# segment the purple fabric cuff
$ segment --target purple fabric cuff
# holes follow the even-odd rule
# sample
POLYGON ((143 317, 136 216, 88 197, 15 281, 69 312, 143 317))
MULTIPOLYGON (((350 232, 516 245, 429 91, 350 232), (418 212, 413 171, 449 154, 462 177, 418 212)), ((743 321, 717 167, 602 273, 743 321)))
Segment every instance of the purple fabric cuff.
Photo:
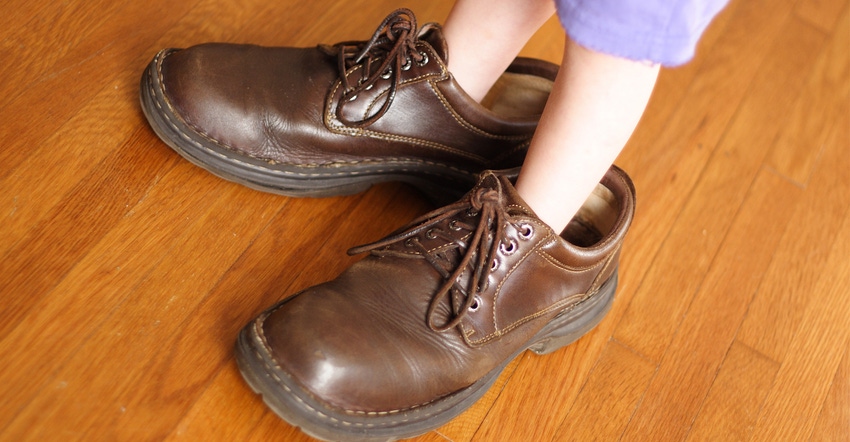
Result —
POLYGON ((665 66, 676 66, 686 63, 693 58, 697 42, 710 22, 728 2, 727 0, 555 0, 559 18, 568 35, 577 43, 592 50, 630 59, 658 63, 665 66))

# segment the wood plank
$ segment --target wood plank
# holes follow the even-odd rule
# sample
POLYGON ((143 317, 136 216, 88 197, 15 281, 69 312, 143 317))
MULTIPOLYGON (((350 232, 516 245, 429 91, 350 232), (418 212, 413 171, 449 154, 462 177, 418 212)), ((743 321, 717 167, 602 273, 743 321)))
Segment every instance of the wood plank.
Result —
MULTIPOLYGON (((760 289, 749 310, 738 336, 740 341, 779 362, 783 361, 791 340, 798 329, 808 302, 821 298, 814 288, 821 275, 835 237, 838 233, 844 216, 850 208, 850 177, 846 172, 850 159, 850 124, 842 124, 839 115, 848 115, 849 101, 842 111, 835 115, 831 130, 832 136, 816 167, 810 185, 806 188, 804 201, 792 218, 791 225, 799 227, 786 232, 783 244, 766 275, 766 282, 760 289)), ((844 81, 850 82, 850 77, 844 81)))
MULTIPOLYGON (((219 332, 214 336, 186 337, 180 348, 200 347, 201 353, 213 352, 219 354, 217 368, 221 367, 223 359, 231 359, 232 345, 240 329, 257 314, 277 301, 293 293, 331 278, 361 257, 349 257, 343 252, 349 247, 379 238, 426 209, 424 202, 413 190, 403 186, 379 186, 360 197, 323 200, 298 200, 274 222, 268 233, 261 235, 238 266, 233 269, 211 299, 211 305, 204 307, 204 313, 213 315, 221 311, 222 304, 232 306, 235 318, 226 321, 228 332, 219 332), (285 256, 271 268, 267 254, 277 249, 289 249, 288 239, 304 228, 304 215, 316 212, 316 203, 328 212, 328 223, 312 235, 291 245, 293 249, 308 251, 311 255, 308 261, 300 254, 285 256), (253 290, 242 290, 242 280, 264 274, 269 275, 268 279, 260 279, 261 286, 255 282, 247 287, 256 286, 253 290), (222 339, 227 344, 222 351, 222 339)), ((204 422, 205 416, 220 414, 219 418, 224 419, 231 405, 220 401, 217 397, 224 390, 229 391, 234 400, 242 401, 244 407, 256 406, 266 408, 240 377, 237 382, 228 382, 229 375, 219 374, 206 392, 197 391, 199 396, 186 416, 174 426, 182 432, 199 435, 208 430, 204 422)), ((274 418, 256 426, 266 432, 290 434, 289 426, 272 414, 274 418)), ((151 408, 152 416, 158 415, 156 408, 161 398, 148 398, 146 406, 151 408)), ((174 386, 180 385, 180 370, 174 370, 171 382, 174 386)), ((199 315, 192 320, 203 324, 204 315, 199 315)), ((240 432, 239 438, 248 437, 240 432)), ((191 357, 183 363, 191 363, 191 357)))
POLYGON ((0 337, 5 337, 35 305, 47 295, 52 287, 123 217, 128 216, 136 205, 158 181, 158 174, 165 173, 177 164, 177 156, 155 145, 146 132, 141 128, 122 147, 114 151, 91 171, 57 204, 52 208, 40 222, 21 235, 17 242, 0 261, 0 274, 5 275, 0 281, 0 292, 13 292, 17 295, 4 301, 3 321, 0 325, 0 337), (108 195, 109 202, 92 203, 108 195), (148 152, 140 155, 140 151, 148 152))
MULTIPOLYGON (((273 414, 257 395, 234 394, 234 387, 243 382, 234 359, 229 359, 204 391, 203 406, 192 407, 184 419, 168 436, 166 440, 172 441, 183 440, 192 441, 217 440, 244 441, 249 440, 250 433, 261 420, 273 414), (223 419, 230 422, 239 422, 239 425, 220 425, 223 419), (215 406, 215 404, 229 404, 227 407, 215 406)), ((291 441, 311 441, 312 439, 293 426, 264 440, 273 439, 291 441)))
MULTIPOLYGON (((796 6, 795 12, 798 16, 826 32, 832 33, 835 28, 836 21, 841 14, 841 11, 846 8, 848 4, 846 0, 807 0, 799 2, 796 6)), ((845 33, 843 38, 847 38, 847 34, 845 33)))
POLYGON ((555 440, 566 441, 607 441, 619 439, 642 397, 656 369, 656 365, 646 360, 612 339, 589 376, 586 384, 578 396, 572 409, 555 435, 555 440))
POLYGON ((507 440, 551 440, 560 426, 568 409, 563 409, 573 404, 582 387, 586 383, 587 375, 595 365, 604 346, 597 343, 602 336, 603 327, 599 327, 576 342, 551 354, 540 356, 527 352, 521 358, 520 363, 472 439, 474 441, 507 440))
POLYGON ((664 246, 654 260, 645 280, 629 306, 615 333, 617 340, 655 361, 659 362, 667 347, 727 232, 731 220, 740 207, 748 188, 760 167, 769 147, 765 141, 774 139, 779 129, 777 122, 785 121, 797 95, 787 91, 799 91, 804 79, 824 41, 823 34, 793 18, 787 22, 774 44, 724 137, 702 175, 687 204, 665 240, 664 246), (659 302, 658 293, 672 295, 659 302))
MULTIPOLYGON (((35 76, 40 80, 25 88, 20 82, 6 81, 3 85, 16 85, 18 91, 3 98, 4 105, 0 107, 0 119, 5 122, 0 127, 0 138, 7 143, 0 152, 0 180, 5 178, 20 164, 31 157, 35 151, 45 149, 54 154, 64 152, 54 147, 78 143, 85 146, 98 146, 96 138, 78 142, 73 139, 60 139, 50 143, 45 142, 82 109, 99 93, 110 93, 115 106, 138 103, 138 84, 141 70, 159 46, 151 47, 150 43, 170 27, 194 5, 193 1, 168 6, 172 13, 164 15, 158 12, 166 6, 153 7, 148 3, 135 2, 127 13, 117 13, 98 27, 87 24, 95 32, 59 62, 49 66, 42 66, 35 76), (38 124, 33 124, 32 115, 38 115, 38 124), (132 38, 128 38, 128 28, 133 30, 132 38), (147 26, 137 26, 144 22, 147 26)), ((122 118, 98 121, 97 126, 112 126, 108 123, 129 120, 122 118)), ((55 39, 45 37, 45 45, 59 44, 55 39)), ((90 5, 85 2, 71 2, 84 4, 96 14, 95 4, 90 5)), ((14 53, 14 59, 21 59, 21 54, 14 53)), ((39 54, 35 52, 31 56, 37 59, 39 54)), ((29 79, 24 75, 20 80, 29 79)))
MULTIPOLYGON (((12 152, 20 156, 20 164, 0 182, 0 188, 7 189, 0 198, 0 204, 7 204, 14 209, 1 215, 6 235, 0 236, 0 255, 4 254, 34 225, 45 218, 47 214, 77 182, 80 177, 92 172, 103 158, 122 145, 140 128, 148 126, 139 112, 138 97, 138 83, 141 69, 147 62, 153 51, 149 49, 143 59, 128 65, 125 55, 114 52, 111 57, 100 57, 98 62, 87 65, 94 71, 107 73, 115 78, 104 79, 95 74, 90 77, 100 92, 49 138, 43 141, 38 139, 40 132, 27 132, 15 139, 15 143, 3 152, 12 152), (42 179, 46 174, 51 180, 42 179), (66 147, 57 150, 56 146, 66 147)), ((204 21, 209 8, 201 8, 187 17, 188 22, 204 21)), ((42 100, 36 109, 57 104, 55 100, 35 94, 36 98, 42 100)), ((17 120, 27 121, 16 106, 17 120)), ((17 159, 5 158, 4 164, 15 163, 17 159)), ((26 122, 30 131, 38 128, 26 122)), ((13 124, 9 131, 19 129, 13 124)), ((64 82, 72 81, 62 76, 64 82)))
POLYGON ((835 241, 829 259, 822 268, 821 277, 813 292, 818 294, 817 302, 810 302, 801 321, 799 330, 791 342, 785 359, 777 374, 773 387, 768 396, 753 432, 755 441, 802 440, 811 436, 843 356, 850 341, 850 299, 847 295, 846 285, 840 282, 850 280, 850 268, 847 264, 847 258, 850 254, 850 214, 849 212, 835 241))
MULTIPOLYGON (((193 311, 188 312, 176 331, 167 335, 159 345, 158 355, 147 365, 135 382, 152 388, 124 390, 113 394, 120 397, 129 411, 114 421, 101 425, 117 440, 137 439, 139 435, 132 432, 134 426, 143 426, 148 434, 156 434, 158 440, 172 433, 190 406, 204 393, 218 372, 222 371, 232 360, 232 347, 239 329, 257 313, 284 295, 293 277, 303 272, 303 268, 309 264, 301 253, 289 253, 282 257, 281 250, 301 251, 323 246, 334 233, 334 222, 341 222, 361 198, 329 198, 321 201, 320 207, 324 205, 326 225, 304 232, 305 216, 321 213, 318 207, 290 200, 270 221, 267 226, 233 265, 228 268, 224 276, 193 311)), ((225 413, 232 413, 232 409, 225 402, 217 401, 225 413)), ((243 391, 240 383, 238 389, 230 388, 229 395, 243 391)), ((339 266, 333 260, 327 260, 328 266, 339 266)), ((251 207, 251 211, 261 214, 258 208, 251 207)))
MULTIPOLYGON (((646 437, 652 440, 681 440, 685 438, 732 343, 750 302, 763 278, 764 270, 768 267, 801 193, 800 189, 772 172, 762 170, 753 184, 739 212, 735 217, 719 251, 683 320, 664 354, 662 361, 623 436, 626 440, 646 437)), ((719 173, 728 167, 710 167, 719 173)), ((724 164, 726 157, 717 157, 724 164)))
POLYGON ((127 117, 138 112, 135 103, 115 99, 115 93, 113 87, 106 87, 62 128, 46 141, 44 145, 4 180, 0 181, 0 188, 5 189, 0 198, 0 204, 13 209, 1 213, 0 221, 3 225, 4 235, 0 235, 0 255, 4 255, 66 195, 84 177, 92 172, 99 163, 114 150, 126 143, 133 133, 139 130, 139 122, 127 117), (97 140, 99 148, 91 148, 93 140, 97 140), (110 125, 103 125, 102 121, 116 121, 110 125), (54 146, 65 146, 57 151, 54 146))
POLYGON ((845 440, 850 433, 850 340, 848 340, 844 356, 832 382, 832 386, 821 411, 811 439, 813 441, 832 441, 839 442, 845 440))
POLYGON ((0 109, 30 84, 39 80, 44 76, 65 69, 78 63, 81 59, 80 55, 71 55, 79 46, 84 46, 80 52, 89 55, 104 46, 104 38, 90 38, 91 34, 108 28, 114 32, 119 29, 103 26, 110 20, 120 20, 121 12, 134 14, 139 18, 144 18, 142 4, 125 3, 106 0, 93 0, 89 2, 67 2, 52 8, 22 8, 31 12, 19 22, 9 24, 4 30, 4 38, 0 39, 0 56, 4 60, 15 60, 15 63, 3 63, 0 67, 0 76, 6 80, 0 86, 0 109), (98 48, 86 47, 85 43, 93 43, 98 48), (60 60, 65 60, 65 65, 56 66, 60 60))
MULTIPOLYGON (((0 199, 11 199, 11 207, 4 220, 4 235, 0 236, 0 256, 7 255, 0 268, 12 278, 0 282, 0 287, 21 284, 21 278, 27 278, 26 292, 10 301, 7 319, 0 327, 0 338, 15 326, 26 306, 34 305, 46 291, 73 263, 73 259, 59 260, 63 256, 80 257, 103 232, 99 229, 109 228, 108 222, 131 208, 133 195, 142 195, 158 177, 152 170, 158 166, 160 175, 166 173, 179 157, 156 138, 140 114, 138 106, 138 72, 130 72, 122 66, 124 81, 116 81, 107 87, 58 132, 29 156, 0 186, 7 190, 0 199), (148 168, 147 180, 125 188, 114 186, 127 179, 114 174, 126 174, 129 166, 148 168), (95 195, 105 198, 110 197, 113 203, 124 202, 127 207, 117 204, 92 206, 89 199, 95 195), (33 259, 39 261, 40 271, 23 273, 21 268, 30 266, 33 259), (20 254, 21 250, 34 246, 34 252, 51 250, 51 253, 20 254), (115 100, 119 84, 126 99, 115 100), (54 145, 70 146, 57 152, 54 145), (118 122, 105 126, 104 121, 118 122), (166 162, 155 164, 157 158, 166 162), (50 180, 43 179, 45 174, 50 175, 50 180)), ((217 35, 226 32, 226 27, 199 26, 214 9, 207 5, 193 11, 182 24, 188 28, 203 27, 203 32, 217 35)), ((188 36, 206 35, 187 31, 188 36)), ((231 6, 241 11, 247 5, 231 6)), ((206 173, 196 169, 192 173, 206 173)), ((229 12, 225 7, 219 13, 229 12)), ((145 170, 133 170, 141 174, 145 170)))
MULTIPOLYGON (((12 360, 11 370, 0 373, 0 395, 6 399, 0 406, 11 407, 12 411, 0 413, 0 429, 16 415, 18 409, 30 401, 55 375, 54 371, 64 364, 113 311, 154 268, 169 251, 174 241, 182 236, 216 201, 197 189, 213 189, 222 182, 208 174, 193 173, 194 166, 182 161, 167 173, 134 209, 132 215, 122 218, 115 226, 42 300, 38 301, 21 323, 0 341, 0 351, 12 360), (35 349, 53 362, 48 366, 33 353, 35 349)), ((239 192, 244 190, 235 185, 227 185, 226 191, 239 192)))
POLYGON ((29 356, 36 360, 52 359, 60 363, 61 369, 51 374, 52 383, 66 381, 62 389, 44 389, 24 407, 3 434, 14 440, 28 433, 35 438, 62 433, 77 434, 83 438, 120 438, 120 429, 139 437, 139 431, 154 435, 155 428, 148 426, 120 426, 121 420, 135 414, 124 397, 142 385, 149 359, 157 357, 164 336, 173 336, 187 313, 193 311, 218 279, 217 275, 229 267, 282 205, 269 203, 269 196, 237 186, 231 186, 232 192, 215 199, 206 212, 197 215, 184 231, 170 230, 169 243, 161 249, 162 257, 153 259, 154 264, 142 278, 134 281, 132 288, 120 292, 108 303, 111 307, 103 319, 89 316, 86 308, 78 304, 83 300, 68 302, 64 307, 76 307, 59 314, 62 318, 76 322, 89 322, 91 331, 69 359, 53 359, 53 354, 38 347, 28 349, 29 356), (98 348, 111 348, 110 352, 100 352, 98 348), (33 427, 40 428, 42 432, 30 432, 33 427))
POLYGON ((517 358, 508 365, 487 393, 477 402, 471 407, 452 421, 434 431, 447 439, 455 442, 472 440, 478 431, 482 422, 491 410, 495 402, 501 394, 505 386, 509 382, 522 358, 517 358))
POLYGON ((735 342, 730 348, 716 377, 687 438, 687 441, 749 440, 759 412, 772 385, 779 367, 778 363, 742 344, 735 342))
MULTIPOLYGON (((850 99, 850 48, 850 7, 844 9, 840 24, 831 38, 829 43, 815 63, 812 72, 801 93, 788 124, 784 126, 767 159, 767 164, 804 186, 808 182, 815 162, 828 142, 836 124, 850 125, 850 116, 846 112, 846 104, 850 99)), ((850 140, 845 146, 850 145, 850 140)))

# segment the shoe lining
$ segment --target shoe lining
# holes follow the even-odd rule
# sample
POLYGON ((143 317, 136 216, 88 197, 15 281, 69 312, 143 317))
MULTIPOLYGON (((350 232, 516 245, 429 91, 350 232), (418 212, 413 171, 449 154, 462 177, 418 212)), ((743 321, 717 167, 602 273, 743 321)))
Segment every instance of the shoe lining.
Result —
POLYGON ((619 209, 617 201, 613 193, 603 185, 599 184, 588 198, 584 204, 562 233, 562 237, 569 242, 580 247, 590 247, 597 243, 613 229, 619 214, 619 209))
POLYGON ((482 105, 496 114, 506 118, 517 118, 533 116, 539 116, 542 112, 553 85, 552 81, 538 76, 505 72, 497 81, 482 101, 482 105))

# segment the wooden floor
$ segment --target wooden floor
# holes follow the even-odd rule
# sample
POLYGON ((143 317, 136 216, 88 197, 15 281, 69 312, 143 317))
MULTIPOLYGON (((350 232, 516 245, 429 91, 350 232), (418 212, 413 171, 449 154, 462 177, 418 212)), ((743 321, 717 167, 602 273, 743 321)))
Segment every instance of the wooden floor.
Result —
MULTIPOLYGON (((420 194, 404 186, 382 185, 356 196, 325 199, 293 199, 259 193, 215 178, 182 160, 154 136, 143 117, 137 100, 139 75, 159 48, 215 41, 304 46, 368 37, 384 15, 400 4, 386 0, 315 1, 273 0, 72 0, 61 2, 10 0, 0 16, 0 389, 0 440, 303 440, 307 438, 271 414, 241 380, 231 352, 237 329, 274 301, 294 291, 328 279, 356 259, 345 255, 347 247, 374 240, 430 208, 420 194)), ((526 354, 514 361, 484 399, 448 425, 422 437, 422 441, 683 440, 850 441, 850 73, 850 3, 846 0, 735 0, 710 27, 692 64, 664 71, 643 122, 617 163, 633 176, 638 190, 638 214, 624 250, 618 298, 612 311, 596 330, 572 346, 545 357, 526 354)), ((558 24, 552 20, 529 45, 524 54, 558 62, 563 45, 558 24)), ((408 1, 422 22, 444 20, 451 2, 408 1)))

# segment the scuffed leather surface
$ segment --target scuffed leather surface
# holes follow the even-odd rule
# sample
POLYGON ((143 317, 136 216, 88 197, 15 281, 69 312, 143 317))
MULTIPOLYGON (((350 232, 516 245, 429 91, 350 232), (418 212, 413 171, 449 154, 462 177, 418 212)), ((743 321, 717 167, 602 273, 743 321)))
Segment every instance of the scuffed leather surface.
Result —
MULTIPOLYGON (((176 116, 210 142, 240 154, 273 162, 307 167, 403 159, 415 162, 432 162, 475 171, 487 168, 505 168, 519 166, 540 115, 530 115, 520 118, 502 118, 470 99, 457 84, 445 66, 445 45, 438 26, 430 25, 425 36, 417 41, 417 50, 428 55, 428 64, 414 64, 404 75, 389 110, 369 127, 346 126, 334 116, 342 94, 336 57, 328 47, 294 48, 212 43, 170 52, 157 67, 165 97, 176 116)), ((372 113, 386 92, 388 85, 379 83, 375 88, 345 104, 344 114, 356 119, 372 113)), ((509 71, 536 74, 553 80, 558 67, 538 60, 518 59, 509 71)), ((347 70, 349 78, 356 78, 359 66, 347 70)))
MULTIPOLYGON (((500 189, 503 207, 508 213, 505 236, 519 245, 513 253, 502 254, 486 288, 478 294, 477 310, 465 312, 459 326, 440 332, 428 326, 427 309, 443 281, 442 277, 424 257, 401 241, 386 245, 344 271, 338 278, 306 290, 272 309, 260 326, 265 344, 281 369, 317 399, 347 413, 387 413, 413 409, 469 386, 510 357, 558 314, 591 295, 615 272, 620 248, 634 212, 633 186, 625 175, 612 168, 603 182, 613 193, 620 207, 614 229, 590 248, 571 245, 536 218, 506 178, 487 172, 476 189, 489 186, 500 189), (529 226, 534 228, 529 239, 518 237, 529 226)), ((450 259, 457 259, 445 245, 446 241, 421 231, 416 238, 430 253, 446 252, 450 259)), ((460 300, 444 299, 437 307, 438 323, 456 315, 460 300)), ((470 232, 456 231, 457 239, 467 242, 470 232)), ((434 227, 450 231, 451 218, 434 227)))

